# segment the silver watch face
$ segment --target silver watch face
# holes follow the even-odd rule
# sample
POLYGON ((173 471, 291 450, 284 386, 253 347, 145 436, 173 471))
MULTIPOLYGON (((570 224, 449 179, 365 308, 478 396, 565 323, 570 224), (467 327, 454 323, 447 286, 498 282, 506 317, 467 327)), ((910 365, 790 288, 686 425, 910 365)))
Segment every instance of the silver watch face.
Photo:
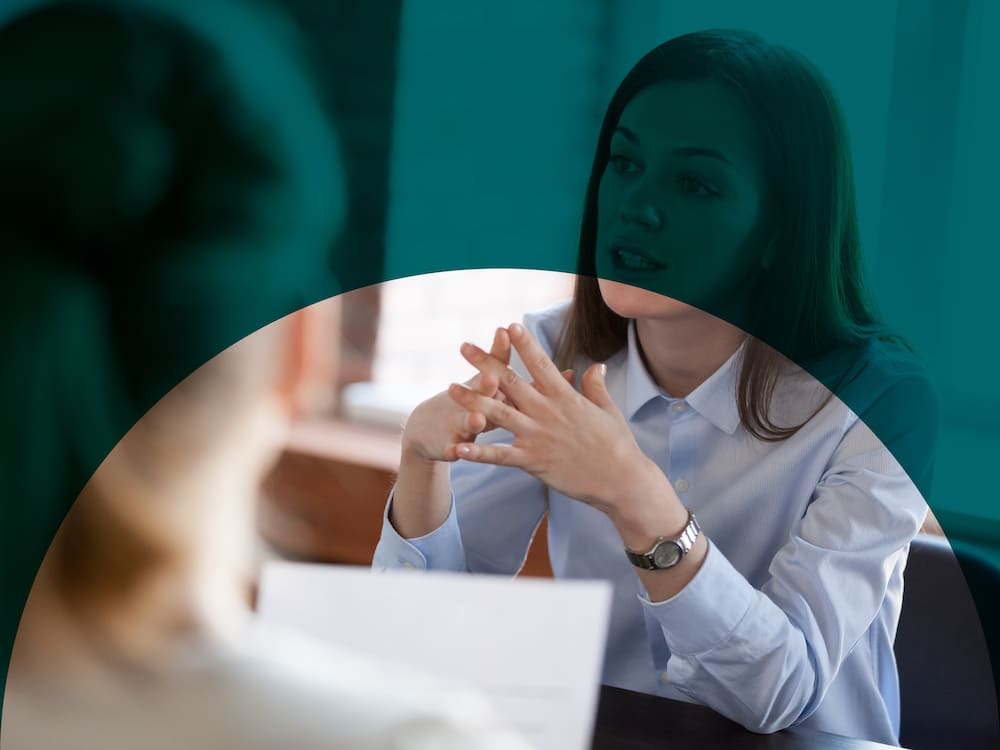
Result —
POLYGON ((657 568, 668 568, 677 564, 682 557, 683 551, 678 543, 672 540, 665 540, 657 545, 652 554, 653 560, 657 568))

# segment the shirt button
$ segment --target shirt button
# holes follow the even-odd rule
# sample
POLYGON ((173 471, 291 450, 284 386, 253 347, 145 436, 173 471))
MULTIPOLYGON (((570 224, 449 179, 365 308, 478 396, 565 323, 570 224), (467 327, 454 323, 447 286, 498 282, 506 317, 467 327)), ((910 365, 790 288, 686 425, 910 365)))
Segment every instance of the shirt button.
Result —
POLYGON ((689 484, 688 480, 682 478, 675 481, 675 488, 677 492, 682 493, 686 492, 689 488, 689 484))
POLYGON ((680 413, 686 410, 687 406, 685 402, 681 401, 677 401, 671 407, 674 412, 680 413))
POLYGON ((660 682, 665 685, 668 685, 670 682, 668 672, 665 670, 660 673, 660 682))

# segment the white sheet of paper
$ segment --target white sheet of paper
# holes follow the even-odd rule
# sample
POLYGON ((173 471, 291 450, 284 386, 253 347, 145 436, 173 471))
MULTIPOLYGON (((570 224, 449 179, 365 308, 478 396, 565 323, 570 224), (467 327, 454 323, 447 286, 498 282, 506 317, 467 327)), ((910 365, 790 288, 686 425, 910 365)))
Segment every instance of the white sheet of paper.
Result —
POLYGON ((586 750, 591 744, 611 602, 611 585, 604 581, 567 581, 414 571, 374 572, 358 567, 280 562, 266 565, 259 589, 258 612, 263 620, 294 628, 352 651, 422 670, 441 680, 452 680, 477 688, 491 700, 497 713, 538 748, 549 750, 586 750))

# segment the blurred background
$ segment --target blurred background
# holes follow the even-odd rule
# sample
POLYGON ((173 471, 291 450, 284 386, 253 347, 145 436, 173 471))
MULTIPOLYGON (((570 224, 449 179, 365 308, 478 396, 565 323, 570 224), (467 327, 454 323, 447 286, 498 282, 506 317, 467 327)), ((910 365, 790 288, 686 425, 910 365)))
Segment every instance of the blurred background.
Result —
POLYGON ((862 237, 876 297, 889 321, 916 345, 939 388, 943 421, 932 505, 948 534, 994 550, 1000 542, 1000 507, 990 470, 1000 445, 1000 400, 987 373, 996 371, 995 254, 1000 111, 995 95, 1000 64, 1000 3, 987 0, 850 0, 833 3, 645 0, 559 0, 489 4, 452 0, 383 2, 284 0, 280 3, 300 24, 310 45, 309 53, 344 143, 351 203, 338 276, 348 293, 322 304, 329 324, 323 332, 329 389, 326 407, 302 423, 270 483, 260 529, 273 548, 294 557, 364 563, 370 558, 398 453, 398 428, 413 404, 471 373, 456 351, 461 340, 488 342, 494 328, 570 295, 572 279, 564 274, 516 269, 572 267, 583 195, 602 112, 621 77, 642 54, 663 39, 704 27, 743 27, 800 50, 824 71, 841 101, 851 133, 862 237), (509 269, 436 272, 444 268, 490 269, 509 269))

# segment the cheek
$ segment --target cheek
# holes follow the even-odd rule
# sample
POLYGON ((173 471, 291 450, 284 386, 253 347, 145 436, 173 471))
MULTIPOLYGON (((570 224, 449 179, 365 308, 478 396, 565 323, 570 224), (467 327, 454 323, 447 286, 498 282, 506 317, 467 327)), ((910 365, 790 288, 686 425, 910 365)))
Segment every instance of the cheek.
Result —
POLYGON ((730 209, 718 217, 717 230, 720 239, 735 257, 746 253, 748 249, 757 247, 757 229, 759 214, 758 200, 748 198, 735 203, 730 209))
POLYGON ((713 207, 699 207, 677 215, 673 227, 673 239, 677 244, 681 263, 692 270, 699 268, 710 274, 720 272, 727 268, 745 268, 753 262, 760 249, 754 231, 756 213, 744 206, 720 206, 713 207))

